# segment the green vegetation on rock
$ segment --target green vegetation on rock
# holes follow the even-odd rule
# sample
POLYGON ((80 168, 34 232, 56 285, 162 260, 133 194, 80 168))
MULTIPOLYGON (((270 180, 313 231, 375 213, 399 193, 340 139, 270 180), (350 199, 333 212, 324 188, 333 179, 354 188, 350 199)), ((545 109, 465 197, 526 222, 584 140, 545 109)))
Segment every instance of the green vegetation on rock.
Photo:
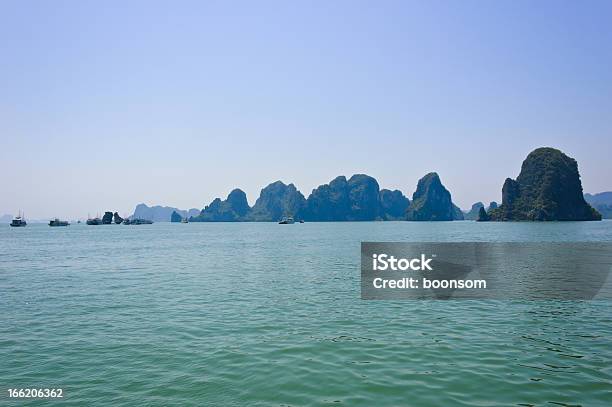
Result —
POLYGON ((171 216, 170 221, 174 223, 179 223, 182 221, 182 217, 178 212, 177 214, 176 210, 172 212, 171 216))
POLYGON ((409 200, 401 191, 397 190, 392 191, 387 189, 382 189, 379 194, 380 198, 380 218, 383 220, 405 220, 406 211, 409 206, 410 202, 409 200))
POLYGON ((287 185, 280 181, 277 181, 270 184, 261 190, 259 197, 246 217, 246 220, 253 221, 278 221, 285 217, 293 217, 297 219, 301 219, 306 200, 300 191, 292 184, 287 185))
POLYGON ((311 221, 360 221, 375 220, 379 218, 380 208, 379 187, 378 183, 374 178, 364 174, 355 174, 348 181, 345 176, 338 176, 328 184, 324 184, 313 190, 306 202, 304 219, 311 221))
POLYGON ((479 211, 478 216, 476 220, 480 222, 489 221, 490 221, 490 217, 484 207, 485 206, 481 206, 479 209, 479 211))
POLYGON ((220 198, 216 198, 211 204, 207 206, 201 211, 200 215, 190 218, 190 221, 197 222, 226 222, 243 221, 250 208, 249 208, 246 195, 241 189, 234 189, 228 196, 226 200, 222 201, 220 198))
POLYGON ((592 206, 601 214, 603 218, 608 219, 612 219, 612 192, 602 192, 595 194, 584 194, 585 200, 592 206))
POLYGON ((464 219, 469 220, 477 220, 479 215, 479 212, 480 208, 484 208, 484 204, 481 202, 477 202, 472 205, 472 206, 469 212, 465 213, 464 215, 464 219))
POLYGON ((538 148, 529 154, 522 164, 521 171, 516 180, 506 179, 502 189, 502 205, 496 209, 490 210, 489 215, 492 221, 578 221, 601 220, 601 215, 584 200, 577 162, 555 148, 538 148))
POLYGON ((443 186, 437 173, 432 172, 420 179, 417 185, 417 189, 413 195, 413 199, 406 213, 406 219, 412 221, 442 221, 463 220, 463 215, 459 208, 452 203, 451 195, 449 191, 443 186))

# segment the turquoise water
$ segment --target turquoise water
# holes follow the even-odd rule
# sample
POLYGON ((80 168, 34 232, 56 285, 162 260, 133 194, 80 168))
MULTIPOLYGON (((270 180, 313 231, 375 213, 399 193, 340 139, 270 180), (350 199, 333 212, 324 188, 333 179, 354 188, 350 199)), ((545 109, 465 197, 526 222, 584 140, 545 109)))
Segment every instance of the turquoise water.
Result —
POLYGON ((159 224, 139 226, 96 226, 74 225, 60 229, 37 224, 18 229, 0 226, 0 404, 125 405, 305 406, 310 405, 339 405, 358 406, 557 405, 612 406, 612 303, 601 301, 502 302, 489 300, 384 302, 360 300, 360 241, 612 241, 612 221, 583 223, 486 223, 464 222, 420 223, 407 222, 311 223, 284 226, 268 223, 194 224, 159 224), (63 388, 63 400, 47 402, 8 399, 8 388, 63 388))

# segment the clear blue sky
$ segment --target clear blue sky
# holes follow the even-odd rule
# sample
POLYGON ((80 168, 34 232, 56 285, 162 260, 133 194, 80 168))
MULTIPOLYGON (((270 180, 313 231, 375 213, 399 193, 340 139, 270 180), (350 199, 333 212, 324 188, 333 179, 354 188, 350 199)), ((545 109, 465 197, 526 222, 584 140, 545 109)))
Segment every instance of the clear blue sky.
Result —
POLYGON ((80 217, 110 209, 129 215, 138 202, 198 209, 237 186, 245 190, 252 204, 263 186, 278 179, 295 184, 307 197, 313 188, 341 174, 366 173, 376 177, 383 188, 398 188, 411 197, 418 179, 429 171, 437 171, 459 205, 464 209, 476 201, 500 200, 503 179, 517 176, 526 153, 539 146, 555 146, 578 160, 586 193, 612 189, 612 1, 420 1, 213 2, 97 1, 16 1, 0 1, 0 214, 25 210, 29 217, 80 217))

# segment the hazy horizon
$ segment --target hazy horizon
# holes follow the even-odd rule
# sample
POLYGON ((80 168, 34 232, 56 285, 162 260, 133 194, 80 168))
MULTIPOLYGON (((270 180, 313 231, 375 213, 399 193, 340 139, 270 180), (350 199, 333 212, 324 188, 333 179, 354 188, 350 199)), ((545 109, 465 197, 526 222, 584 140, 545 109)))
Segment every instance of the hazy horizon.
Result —
MULTIPOLYGON (((143 203, 150 207, 157 206, 173 207, 183 210, 197 209, 201 210, 215 198, 221 198, 223 201, 231 191, 236 188, 245 189, 238 187, 228 188, 226 193, 220 194, 209 201, 200 205, 188 206, 178 206, 165 202, 144 202, 146 201, 135 202, 131 207, 126 210, 119 210, 118 212, 123 216, 127 216, 132 215, 136 206, 143 203)), ((280 179, 269 182, 261 187, 254 195, 247 194, 247 199, 250 206, 254 204, 259 195, 261 189, 273 182, 281 181, 287 184, 294 184, 299 191, 307 198, 314 188, 318 187, 320 184, 307 191, 302 190, 299 185, 280 179)), ((451 194, 454 203, 458 205, 463 210, 469 210, 472 204, 481 201, 486 207, 491 201, 495 201, 501 205, 501 189, 502 185, 500 183, 498 198, 487 200, 477 200, 463 206, 457 201, 453 192, 447 185, 445 185, 451 194)), ((66 218, 75 219, 84 219, 88 216, 100 216, 106 211, 117 211, 116 208, 102 208, 94 211, 90 211, 86 214, 71 215, 67 215, 66 218)), ((415 180, 413 188, 410 192, 402 189, 403 188, 387 187, 378 180, 380 189, 398 189, 412 201, 412 194, 416 187, 419 178, 415 180)), ((51 215, 47 216, 32 216, 31 218, 39 220, 56 217, 56 215, 51 215)), ((596 191, 596 192, 584 190, 584 193, 589 193, 594 194, 608 191, 596 191)), ((7 215, 16 215, 18 212, 10 213, 0 213, 0 216, 7 215)), ((348 179, 355 174, 338 174, 338 176, 343 175, 348 179)), ((332 178, 321 184, 327 184, 334 178, 332 178)), ((509 177, 514 179, 518 174, 517 174, 509 177)), ((20 208, 18 211, 26 212, 20 208)))
POLYGON ((236 188, 244 190, 252 206, 263 187, 277 180, 293 184, 305 195, 339 175, 368 174, 377 179, 381 188, 398 189, 411 199, 419 177, 436 170, 458 206, 466 210, 475 202, 500 201, 504 178, 515 178, 526 155, 536 147, 554 146, 578 161, 584 192, 595 193, 612 190, 612 121, 612 3, 601 0, 582 4, 561 1, 463 2, 362 2, 347 1, 292 4, 281 2, 236 3, 196 2, 110 2, 102 4, 62 1, 31 4, 15 2, 0 4, 0 127, 1 215, 25 211, 27 218, 81 218, 108 210, 130 215, 137 203, 199 209, 236 188))

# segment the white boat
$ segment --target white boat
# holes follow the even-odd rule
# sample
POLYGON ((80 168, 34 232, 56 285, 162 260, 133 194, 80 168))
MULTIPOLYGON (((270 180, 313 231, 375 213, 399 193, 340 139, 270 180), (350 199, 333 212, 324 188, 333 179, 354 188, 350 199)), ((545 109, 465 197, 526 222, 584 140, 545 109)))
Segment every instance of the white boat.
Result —
POLYGON ((20 213, 18 216, 14 217, 11 223, 10 224, 11 227, 24 227, 28 224, 27 223, 20 213))
POLYGON ((295 222, 293 218, 294 217, 285 217, 280 221, 277 223, 282 224, 294 224, 295 222))

